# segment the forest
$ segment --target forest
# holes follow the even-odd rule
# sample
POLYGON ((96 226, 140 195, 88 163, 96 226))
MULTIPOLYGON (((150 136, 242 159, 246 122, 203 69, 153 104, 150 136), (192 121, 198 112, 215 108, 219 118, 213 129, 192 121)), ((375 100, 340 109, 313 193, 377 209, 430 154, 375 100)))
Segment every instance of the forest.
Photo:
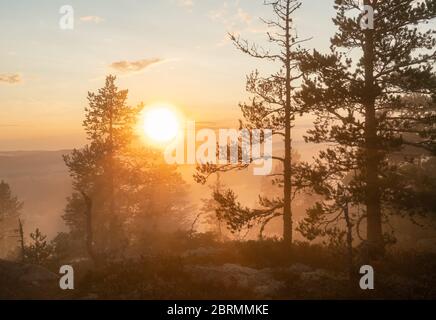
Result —
MULTIPOLYGON (((200 146, 206 141, 199 134, 191 144, 209 160, 193 164, 167 163, 163 150, 168 144, 158 135, 148 144, 141 130, 147 104, 129 104, 131 91, 119 85, 119 76, 109 74, 99 83, 100 89, 88 92, 83 110, 82 130, 86 134, 87 144, 64 152, 63 162, 68 171, 72 189, 61 216, 66 228, 51 239, 41 227, 30 231, 22 214, 27 204, 19 198, 9 182, 0 177, 0 297, 7 299, 181 299, 188 300, 221 299, 436 299, 436 29, 436 2, 432 0, 363 0, 365 11, 358 0, 334 0, 334 32, 330 39, 330 51, 322 52, 311 46, 311 38, 299 37, 296 14, 306 2, 296 0, 270 0, 265 2, 265 17, 267 47, 231 32, 227 36, 237 54, 244 55, 254 71, 246 76, 246 100, 231 108, 239 110, 240 118, 234 120, 232 129, 250 133, 251 142, 259 129, 258 141, 266 145, 269 130, 273 143, 271 173, 258 178, 259 194, 248 202, 245 188, 238 188, 246 177, 252 176, 259 159, 252 154, 246 155, 241 137, 229 142, 212 142, 210 150, 200 146), (74 268, 74 290, 62 290, 59 286, 59 268, 66 265, 74 268), (369 266, 374 275, 373 284, 362 289, 363 266, 369 266), (295 131, 303 119, 307 123, 302 144, 295 145, 295 131), (302 145, 314 151, 314 156, 305 156, 302 145), (267 72, 258 69, 258 61, 268 65, 267 72), (208 192, 193 193, 195 185, 208 192)), ((171 135, 171 113, 152 118, 152 136, 158 132, 171 135)))

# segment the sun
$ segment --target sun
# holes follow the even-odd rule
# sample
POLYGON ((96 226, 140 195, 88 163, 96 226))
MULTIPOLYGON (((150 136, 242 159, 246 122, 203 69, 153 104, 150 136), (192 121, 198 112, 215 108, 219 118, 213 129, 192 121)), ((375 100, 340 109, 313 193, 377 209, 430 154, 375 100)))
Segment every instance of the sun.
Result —
POLYGON ((153 105, 146 109, 143 115, 143 129, 146 136, 152 141, 158 143, 164 143, 169 142, 173 140, 177 137, 179 130, 180 126, 178 117, 172 106, 168 105, 159 104, 157 105, 153 105))

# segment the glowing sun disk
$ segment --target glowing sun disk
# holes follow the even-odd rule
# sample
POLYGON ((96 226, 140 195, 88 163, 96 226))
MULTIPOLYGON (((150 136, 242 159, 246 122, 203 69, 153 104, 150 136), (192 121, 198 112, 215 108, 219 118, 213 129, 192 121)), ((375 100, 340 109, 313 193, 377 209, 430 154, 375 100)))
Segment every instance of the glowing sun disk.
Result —
POLYGON ((177 136, 179 129, 179 122, 177 117, 175 113, 170 108, 163 106, 156 106, 148 109, 144 114, 144 123, 143 128, 145 133, 147 137, 153 141, 162 143, 171 141, 177 136))

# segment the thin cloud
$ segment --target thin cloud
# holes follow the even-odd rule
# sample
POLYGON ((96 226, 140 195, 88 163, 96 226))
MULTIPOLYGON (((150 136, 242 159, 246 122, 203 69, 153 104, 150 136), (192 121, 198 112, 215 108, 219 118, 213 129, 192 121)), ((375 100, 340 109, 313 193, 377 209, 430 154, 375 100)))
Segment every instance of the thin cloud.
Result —
POLYGON ((251 25, 253 21, 253 17, 239 6, 239 2, 232 3, 224 2, 220 8, 215 10, 210 11, 208 15, 211 20, 218 22, 220 22, 229 28, 237 27, 247 27, 251 25))
MULTIPOLYGON (((210 11, 208 15, 209 19, 220 24, 224 25, 227 31, 235 34, 239 34, 244 32, 253 33, 253 34, 266 32, 269 28, 258 19, 254 19, 253 16, 243 9, 240 5, 240 1, 234 1, 232 2, 224 2, 221 7, 215 10, 210 11)), ((217 43, 217 46, 223 46, 230 43, 227 36, 225 39, 217 43)))
POLYGON ((178 5, 181 7, 188 8, 188 9, 192 9, 194 6, 194 1, 192 0, 177 0, 178 5))
POLYGON ((90 15, 92 16, 86 16, 80 17, 80 20, 84 22, 92 22, 97 24, 103 22, 104 20, 104 19, 98 16, 94 16, 90 15))
POLYGON ((240 22, 244 23, 246 25, 250 25, 253 19, 251 15, 243 10, 242 8, 238 8, 237 16, 240 22))
POLYGON ((125 73, 134 72, 138 72, 143 70, 152 65, 162 62, 163 60, 159 58, 155 58, 151 59, 145 59, 134 61, 125 61, 127 60, 119 61, 115 62, 110 65, 110 67, 120 72, 125 73))
POLYGON ((21 75, 17 74, 0 74, 0 83, 12 84, 16 84, 22 82, 22 80, 21 75))

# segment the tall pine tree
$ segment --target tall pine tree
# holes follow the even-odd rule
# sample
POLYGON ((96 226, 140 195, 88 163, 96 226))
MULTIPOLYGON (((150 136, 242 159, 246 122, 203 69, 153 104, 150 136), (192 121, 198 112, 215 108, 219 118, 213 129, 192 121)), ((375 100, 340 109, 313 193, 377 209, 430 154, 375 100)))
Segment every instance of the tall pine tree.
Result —
POLYGON ((322 54, 316 51, 302 60, 301 68, 305 75, 304 85, 300 98, 305 107, 316 114, 315 128, 309 132, 308 141, 328 144, 330 148, 320 153, 320 160, 327 164, 331 174, 342 172, 344 176, 353 172, 351 183, 352 197, 355 204, 362 203, 366 206, 367 241, 371 257, 378 257, 384 250, 382 224, 385 213, 396 206, 396 196, 405 196, 402 182, 398 175, 398 166, 389 162, 389 154, 400 150, 407 145, 424 149, 429 152, 435 152, 434 141, 436 136, 433 113, 409 103, 409 96, 418 93, 424 95, 431 101, 436 95, 436 77, 434 66, 436 58, 434 31, 427 24, 436 17, 436 3, 432 0, 423 1, 405 0, 364 0, 366 13, 358 0, 335 0, 337 14, 333 21, 339 30, 331 40, 331 54, 322 54), (409 139, 412 132, 418 139, 409 139))
POLYGON ((165 165, 160 151, 149 148, 142 140, 136 129, 144 106, 131 107, 126 104, 128 90, 119 90, 115 84, 115 77, 108 76, 104 87, 97 92, 88 94, 89 105, 85 110, 85 120, 83 124, 88 136, 89 144, 63 157, 69 169, 73 182, 74 193, 69 197, 63 218, 70 229, 69 237, 81 244, 81 250, 85 249, 94 260, 101 260, 108 255, 121 255, 129 245, 141 242, 141 237, 149 230, 155 230, 159 227, 170 229, 167 224, 163 226, 155 221, 170 217, 180 222, 180 213, 186 210, 185 185, 175 166, 165 165))
POLYGON ((12 192, 8 183, 7 183, 2 180, 0 183, 0 240, 1 244, 0 249, 0 255, 5 256, 11 248, 9 246, 13 237, 13 231, 20 213, 23 206, 23 203, 19 201, 17 197, 12 195, 12 192))
MULTIPOLYGON (((137 117, 143 106, 131 107, 126 104, 128 90, 119 90, 115 84, 116 77, 110 75, 106 79, 105 87, 98 89, 98 93, 88 92, 88 99, 89 104, 85 111, 85 119, 83 123, 90 144, 79 150, 75 150, 70 154, 63 157, 73 179, 73 184, 76 194, 71 197, 67 207, 66 218, 72 218, 71 213, 80 208, 84 209, 86 203, 92 198, 94 219, 100 218, 101 226, 104 230, 100 235, 103 249, 109 251, 120 251, 124 239, 123 230, 117 203, 119 184, 118 180, 120 176, 126 152, 133 139, 135 125, 137 117)), ((82 230, 92 230, 82 226, 82 230)))
MULTIPOLYGON (((236 231, 244 227, 251 227, 255 224, 259 224, 263 227, 273 219, 281 216, 283 220, 283 241, 288 244, 292 244, 293 234, 292 199, 296 192, 292 187, 292 130, 296 116, 301 111, 293 101, 293 94, 297 86, 297 82, 302 76, 298 66, 298 58, 301 53, 300 44, 305 41, 296 35, 293 15, 301 6, 301 2, 296 0, 276 0, 264 2, 273 8, 274 20, 264 21, 269 28, 267 35, 269 41, 275 48, 271 50, 267 50, 241 39, 235 35, 231 35, 231 39, 239 50, 252 57, 270 62, 277 65, 279 71, 263 78, 257 70, 247 77, 247 90, 251 95, 251 101, 240 105, 244 119, 241 123, 241 129, 273 129, 273 135, 283 139, 283 155, 272 158, 281 162, 283 170, 274 174, 273 183, 281 187, 283 196, 272 199, 265 197, 259 197, 260 208, 254 210, 242 206, 237 200, 236 194, 230 190, 224 193, 215 193, 215 199, 221 204, 220 213, 227 221, 230 227, 236 231)), ((197 177, 199 181, 204 182, 204 178, 215 172, 223 172, 238 169, 243 169, 244 165, 234 166, 218 166, 208 164, 199 168, 197 177)))

